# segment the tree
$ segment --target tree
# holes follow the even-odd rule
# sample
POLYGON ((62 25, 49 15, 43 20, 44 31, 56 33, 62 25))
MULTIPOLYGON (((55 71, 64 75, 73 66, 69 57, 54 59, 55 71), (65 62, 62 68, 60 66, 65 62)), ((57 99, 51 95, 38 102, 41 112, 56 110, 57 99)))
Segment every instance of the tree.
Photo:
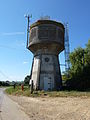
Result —
POLYGON ((75 48, 74 52, 71 53, 70 56, 71 68, 74 73, 76 73, 80 71, 82 69, 83 65, 83 49, 80 47, 76 49, 75 48))
POLYGON ((84 90, 89 89, 90 87, 90 41, 89 39, 88 43, 84 49, 80 47, 74 50, 70 55, 71 68, 70 69, 68 72, 68 73, 70 77, 71 78, 66 81, 67 87, 68 85, 71 89, 84 90))
POLYGON ((2 81, 0 81, 0 86, 2 86, 2 81))
POLYGON ((86 44, 86 46, 85 53, 86 51, 85 57, 85 61, 87 65, 90 65, 90 41, 89 39, 88 44, 86 44))
POLYGON ((24 83, 29 85, 30 77, 31 76, 27 75, 24 80, 24 83))

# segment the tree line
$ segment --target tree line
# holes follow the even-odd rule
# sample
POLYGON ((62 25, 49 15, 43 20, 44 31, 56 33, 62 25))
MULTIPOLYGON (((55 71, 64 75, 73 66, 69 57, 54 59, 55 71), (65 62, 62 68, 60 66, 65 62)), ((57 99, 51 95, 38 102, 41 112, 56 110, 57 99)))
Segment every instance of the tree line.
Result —
POLYGON ((68 72, 67 70, 64 74, 64 79, 66 79, 66 80, 65 84, 68 89, 83 90, 90 90, 90 40, 89 40, 84 49, 80 47, 79 47, 73 50, 75 51, 71 52, 69 57, 70 59, 71 66, 68 72))

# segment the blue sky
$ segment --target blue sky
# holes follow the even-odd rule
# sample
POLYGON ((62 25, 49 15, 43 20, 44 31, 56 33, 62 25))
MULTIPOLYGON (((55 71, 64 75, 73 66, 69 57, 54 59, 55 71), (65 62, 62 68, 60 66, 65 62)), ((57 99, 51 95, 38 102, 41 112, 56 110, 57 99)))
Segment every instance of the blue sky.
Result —
MULTIPOLYGON (((25 48, 26 42, 26 28, 27 22, 24 17, 25 14, 32 14, 31 24, 32 23, 34 22, 42 16, 49 15, 52 20, 55 20, 63 23, 68 22, 69 24, 69 33, 70 47, 70 51, 72 51, 76 48, 80 46, 83 47, 85 47, 85 45, 88 41, 90 38, 90 0, 0 0, 0 81, 3 80, 13 80, 17 81, 20 80, 20 81, 24 79, 24 77, 28 74, 30 74, 30 70, 33 56, 32 53, 25 48)), ((63 52, 60 56, 61 63, 64 63, 64 59, 63 52)), ((63 67, 62 70, 64 69, 63 67)))

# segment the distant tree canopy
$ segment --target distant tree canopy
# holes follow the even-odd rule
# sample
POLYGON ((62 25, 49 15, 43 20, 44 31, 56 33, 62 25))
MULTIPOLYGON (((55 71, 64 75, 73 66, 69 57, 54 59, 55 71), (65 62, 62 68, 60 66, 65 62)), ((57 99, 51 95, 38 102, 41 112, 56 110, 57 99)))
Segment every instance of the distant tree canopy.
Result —
POLYGON ((31 76, 27 75, 24 80, 24 83, 28 85, 29 85, 30 77, 31 76))
POLYGON ((68 86, 72 89, 83 90, 90 89, 90 39, 86 45, 86 49, 85 47, 84 49, 80 47, 76 49, 71 53, 70 52, 70 57, 71 67, 69 71, 68 72, 68 73, 70 77, 66 82, 67 86, 68 86))
POLYGON ((10 84, 9 83, 4 81, 0 81, 0 86, 10 86, 10 84))

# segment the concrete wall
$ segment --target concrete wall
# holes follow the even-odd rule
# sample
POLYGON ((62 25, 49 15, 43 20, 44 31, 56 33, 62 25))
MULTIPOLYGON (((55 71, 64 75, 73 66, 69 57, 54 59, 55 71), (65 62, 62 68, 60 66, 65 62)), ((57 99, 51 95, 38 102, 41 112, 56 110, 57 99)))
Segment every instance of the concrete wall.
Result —
POLYGON ((62 24, 55 21, 50 20, 46 20, 42 21, 38 21, 31 25, 30 30, 29 45, 28 49, 31 50, 34 55, 34 60, 33 64, 31 80, 32 79, 34 83, 34 88, 37 89, 44 90, 48 90, 59 89, 61 87, 62 83, 61 77, 60 68, 59 62, 58 55, 63 49, 64 51, 64 26, 62 24))
POLYGON ((42 89, 47 90, 51 90, 60 88, 61 79, 60 78, 60 69, 58 63, 58 56, 54 55, 42 54, 44 55, 38 55, 34 57, 34 61, 32 70, 32 74, 31 79, 32 79, 34 83, 34 87, 35 89, 39 89, 44 90, 42 89))
POLYGON ((45 47, 48 47, 48 52, 54 52, 58 54, 59 53, 64 49, 64 27, 56 25, 57 24, 52 24, 52 22, 49 24, 46 23, 48 22, 41 24, 40 24, 33 27, 32 28, 30 31, 29 44, 29 49, 34 53, 35 53, 39 50, 45 47))
POLYGON ((33 68, 32 69, 32 73, 31 80, 33 80, 35 90, 36 89, 37 89, 39 77, 40 71, 40 56, 35 56, 34 59, 33 68))

